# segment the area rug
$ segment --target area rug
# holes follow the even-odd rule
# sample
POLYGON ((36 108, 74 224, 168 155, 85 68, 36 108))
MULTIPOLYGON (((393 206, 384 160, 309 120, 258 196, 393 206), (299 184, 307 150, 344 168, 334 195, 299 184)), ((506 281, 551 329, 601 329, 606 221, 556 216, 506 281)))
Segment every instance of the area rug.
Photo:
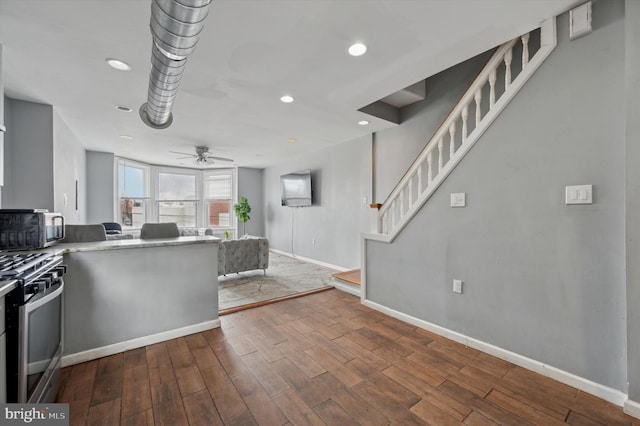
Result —
POLYGON ((231 274, 218 277, 219 283, 219 311, 225 311, 234 308, 308 292, 333 287, 331 275, 337 271, 289 257, 270 252, 269 266, 265 276, 262 270, 258 270, 231 274))

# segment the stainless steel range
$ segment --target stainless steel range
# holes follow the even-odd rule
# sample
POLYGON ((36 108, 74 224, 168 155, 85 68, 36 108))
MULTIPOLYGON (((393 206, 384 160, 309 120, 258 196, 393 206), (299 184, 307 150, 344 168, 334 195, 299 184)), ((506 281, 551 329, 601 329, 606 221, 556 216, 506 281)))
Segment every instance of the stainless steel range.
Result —
POLYGON ((7 380, 7 402, 33 403, 46 402, 53 402, 56 398, 60 382, 60 367, 62 352, 63 306, 64 274, 67 268, 62 263, 62 256, 50 252, 17 254, 11 253, 0 254, 0 280, 15 279, 19 285, 6 296, 7 380))

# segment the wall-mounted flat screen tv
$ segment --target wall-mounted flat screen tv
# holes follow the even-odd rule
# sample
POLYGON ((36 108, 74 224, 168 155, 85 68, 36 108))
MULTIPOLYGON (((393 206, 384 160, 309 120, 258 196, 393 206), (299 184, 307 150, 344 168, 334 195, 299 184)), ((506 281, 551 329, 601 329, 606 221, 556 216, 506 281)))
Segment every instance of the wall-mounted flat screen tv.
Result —
POLYGON ((310 206, 312 205, 312 195, 311 174, 311 170, 304 170, 280 176, 281 177, 282 195, 282 205, 285 206, 297 207, 310 206))

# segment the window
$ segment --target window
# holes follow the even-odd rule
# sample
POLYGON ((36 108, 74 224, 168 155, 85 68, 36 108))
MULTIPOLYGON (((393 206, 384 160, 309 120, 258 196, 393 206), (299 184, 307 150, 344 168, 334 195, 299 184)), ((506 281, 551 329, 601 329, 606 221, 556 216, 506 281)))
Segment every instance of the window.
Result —
POLYGON ((228 169, 205 172, 203 177, 204 185, 204 201, 206 212, 206 221, 205 226, 210 227, 233 229, 231 210, 233 198, 233 171, 228 169))
POLYGON ((119 220, 124 229, 140 228, 144 222, 174 222, 181 227, 206 227, 215 228, 214 235, 222 235, 227 230, 232 237, 235 233, 236 222, 232 213, 232 206, 235 200, 235 186, 236 172, 235 168, 202 170, 148 165, 120 158, 117 161, 117 200, 119 220))
POLYGON ((196 227, 198 222, 197 219, 197 208, 198 204, 196 175, 192 173, 163 172, 158 172, 158 195, 157 200, 158 222, 176 222, 178 226, 187 227, 196 227))
POLYGON ((148 212, 149 184, 149 167, 128 161, 122 160, 118 160, 118 190, 119 222, 125 228, 139 228, 147 220, 148 212))

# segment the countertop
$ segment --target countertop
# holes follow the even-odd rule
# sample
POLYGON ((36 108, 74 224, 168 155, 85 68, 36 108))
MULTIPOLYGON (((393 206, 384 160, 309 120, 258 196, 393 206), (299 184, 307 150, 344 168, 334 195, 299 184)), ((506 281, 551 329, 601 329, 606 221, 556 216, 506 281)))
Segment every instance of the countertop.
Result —
POLYGON ((68 253, 86 251, 100 251, 139 248, 186 245, 195 244, 215 244, 219 243, 220 239, 212 236, 187 236, 183 237, 158 239, 137 239, 115 240, 81 243, 58 243, 54 248, 63 250, 64 253, 68 253))
POLYGON ((18 281, 14 279, 12 279, 8 280, 0 281, 0 297, 3 297, 15 288, 17 287, 17 285, 18 281))

